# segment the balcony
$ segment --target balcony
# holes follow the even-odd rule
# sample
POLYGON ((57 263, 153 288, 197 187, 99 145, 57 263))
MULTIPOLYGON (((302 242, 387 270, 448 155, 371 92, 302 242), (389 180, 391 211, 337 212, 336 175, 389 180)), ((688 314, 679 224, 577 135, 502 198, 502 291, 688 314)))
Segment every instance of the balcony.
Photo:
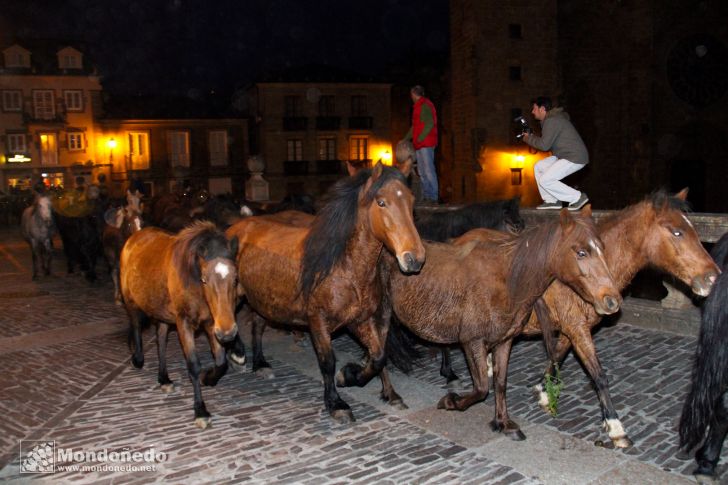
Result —
POLYGON ((338 174, 342 173, 342 165, 340 160, 318 160, 315 162, 316 170, 316 174, 338 174))
POLYGON ((284 175, 288 176, 307 175, 309 170, 309 161, 284 161, 284 175))
POLYGON ((32 113, 25 111, 22 113, 23 121, 25 125, 33 124, 46 125, 50 125, 65 124, 67 120, 65 112, 56 112, 52 118, 38 118, 32 113))
POLYGON ((372 129, 373 123, 373 118, 369 116, 353 116, 348 118, 349 129, 361 129, 368 130, 372 129))
POLYGON ((283 117, 283 131, 305 131, 307 128, 307 123, 308 119, 305 117, 283 117))
POLYGON ((340 129, 340 122, 341 118, 336 116, 317 116, 316 119, 316 130, 324 130, 334 131, 340 129))

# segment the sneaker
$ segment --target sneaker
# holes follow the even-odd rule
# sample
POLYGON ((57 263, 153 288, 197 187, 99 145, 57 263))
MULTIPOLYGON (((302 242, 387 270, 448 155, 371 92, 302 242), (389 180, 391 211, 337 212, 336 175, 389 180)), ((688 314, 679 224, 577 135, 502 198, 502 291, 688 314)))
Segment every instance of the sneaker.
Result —
POLYGON ((536 209, 541 210, 553 210, 555 209, 559 210, 563 207, 562 206, 561 202, 545 202, 536 207, 536 209))
POLYGON ((582 192, 578 200, 568 205, 568 210, 572 211, 576 211, 581 209, 589 200, 588 196, 583 192, 582 192))

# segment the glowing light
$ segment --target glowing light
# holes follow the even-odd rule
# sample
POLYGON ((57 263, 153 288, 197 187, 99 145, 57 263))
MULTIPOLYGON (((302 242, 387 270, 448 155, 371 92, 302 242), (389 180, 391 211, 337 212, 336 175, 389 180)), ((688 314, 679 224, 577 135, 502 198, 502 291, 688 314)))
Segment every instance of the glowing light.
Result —
POLYGON ((390 151, 389 150, 385 150, 381 153, 380 158, 382 161, 383 165, 391 166, 392 164, 392 155, 390 151))
POLYGON ((16 154, 6 160, 11 163, 17 163, 30 162, 31 160, 32 159, 22 154, 16 154))
POLYGON ((40 138, 41 142, 45 143, 46 142, 48 137, 46 136, 48 135, 43 134, 39 136, 41 137, 40 138))
POLYGON ((107 142, 107 144, 108 148, 112 149, 116 148, 117 144, 116 140, 114 138, 110 138, 107 142))

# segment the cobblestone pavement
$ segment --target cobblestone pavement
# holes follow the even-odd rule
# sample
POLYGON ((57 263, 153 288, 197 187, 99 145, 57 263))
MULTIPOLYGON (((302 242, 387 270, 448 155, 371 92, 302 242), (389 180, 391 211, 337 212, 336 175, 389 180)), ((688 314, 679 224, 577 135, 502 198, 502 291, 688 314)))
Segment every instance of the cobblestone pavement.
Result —
MULTIPOLYGON (((624 322, 599 330, 595 342, 611 382, 612 395, 634 447, 621 451, 593 445, 597 441, 610 441, 601 427, 598 400, 578 362, 569 356, 561 373, 565 383, 557 419, 542 413, 529 391, 543 369, 544 357, 541 341, 523 341, 515 345, 511 360, 508 400, 512 418, 521 425, 528 439, 518 443, 488 430, 493 410, 493 397, 463 413, 438 411, 435 404, 447 390, 438 372, 439 356, 428 358, 408 376, 393 370, 393 382, 410 409, 396 410, 380 401, 378 381, 360 389, 341 389, 342 397, 351 405, 357 421, 349 425, 336 425, 323 410, 321 377, 310 345, 296 344, 289 334, 269 328, 264 337, 265 351, 276 375, 268 380, 247 371, 231 371, 215 388, 203 388, 203 397, 212 416, 212 426, 203 431, 193 425, 192 391, 175 333, 170 338, 167 363, 176 391, 164 395, 156 384, 156 354, 152 332, 146 331, 146 366, 138 371, 129 364, 125 311, 113 304, 112 287, 107 276, 92 287, 79 275, 65 275, 61 252, 54 253, 53 276, 34 282, 30 279, 30 253, 16 231, 0 230, 0 389, 0 479, 22 482, 35 478, 72 483, 148 483, 154 481, 194 483, 458 483, 691 483, 692 462, 676 458, 676 426, 682 400, 687 390, 694 339, 643 329, 624 322), (53 440, 57 449, 78 451, 145 452, 153 448, 158 460, 138 464, 155 470, 103 470, 103 465, 125 466, 129 463, 74 463, 99 467, 95 470, 58 470, 52 475, 19 474, 19 440, 53 440)), ((339 365, 362 357, 358 346, 345 334, 334 340, 339 365)), ((453 352, 455 368, 465 383, 469 378, 461 352, 453 352)), ((207 342, 201 338, 197 343, 205 366, 211 365, 207 342)), ((243 336, 249 342, 249 328, 242 328, 243 336)))

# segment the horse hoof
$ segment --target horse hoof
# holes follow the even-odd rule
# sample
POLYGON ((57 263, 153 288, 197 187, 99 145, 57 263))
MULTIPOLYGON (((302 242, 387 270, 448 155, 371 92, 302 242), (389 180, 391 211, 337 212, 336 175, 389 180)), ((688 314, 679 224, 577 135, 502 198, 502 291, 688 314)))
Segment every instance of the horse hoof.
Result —
POLYGON ((235 364, 239 366, 245 366, 246 362, 246 357, 243 353, 243 355, 238 355, 234 353, 230 353, 229 355, 229 359, 232 364, 235 364))
POLYGON ((551 414, 549 408, 549 402, 547 393, 543 389, 543 385, 539 384, 532 387, 533 394, 542 410, 547 413, 551 414))
POLYGON ((449 393, 439 400, 437 407, 439 409, 453 410, 457 409, 455 402, 458 397, 459 397, 457 393, 449 393))
POLYGON ((332 419, 336 422, 340 424, 348 424, 356 421, 351 410, 349 409, 338 409, 334 410, 330 413, 332 419))
POLYGON ((693 475, 699 485, 717 485, 719 482, 713 476, 700 474, 693 475))
POLYGON ((519 429, 510 429, 512 430, 507 430, 503 431, 504 434, 514 441, 522 441, 526 439, 526 437, 524 433, 519 429))
POLYGON ((612 441, 616 449, 617 448, 629 448, 633 446, 633 442, 625 435, 624 436, 616 438, 612 438, 612 441))
POLYGON ((256 370, 255 373, 258 377, 260 377, 264 379, 271 379, 275 378, 275 375, 273 371, 270 367, 263 367, 256 370))
POLYGON ((123 301, 120 299, 115 299, 115 305, 118 306, 123 306, 123 301))
POLYGON ((403 400, 399 399, 399 400, 390 401, 389 404, 392 407, 398 410, 406 410, 410 408, 405 404, 403 400))
POLYGON ((174 384, 170 382, 171 383, 160 385, 160 388, 163 393, 168 394, 174 391, 174 384))
POLYGON ((210 425, 211 421, 211 417, 199 417, 195 419, 195 426, 202 430, 202 429, 206 429, 210 425))
POLYGON ((244 357, 241 359, 238 357, 234 357, 232 353, 229 357, 229 365, 234 371, 238 372, 243 373, 247 370, 246 367, 246 361, 244 357))
POLYGON ((143 357, 139 359, 135 356, 131 356, 131 362, 134 367, 138 369, 142 368, 144 364, 144 359, 143 357))

